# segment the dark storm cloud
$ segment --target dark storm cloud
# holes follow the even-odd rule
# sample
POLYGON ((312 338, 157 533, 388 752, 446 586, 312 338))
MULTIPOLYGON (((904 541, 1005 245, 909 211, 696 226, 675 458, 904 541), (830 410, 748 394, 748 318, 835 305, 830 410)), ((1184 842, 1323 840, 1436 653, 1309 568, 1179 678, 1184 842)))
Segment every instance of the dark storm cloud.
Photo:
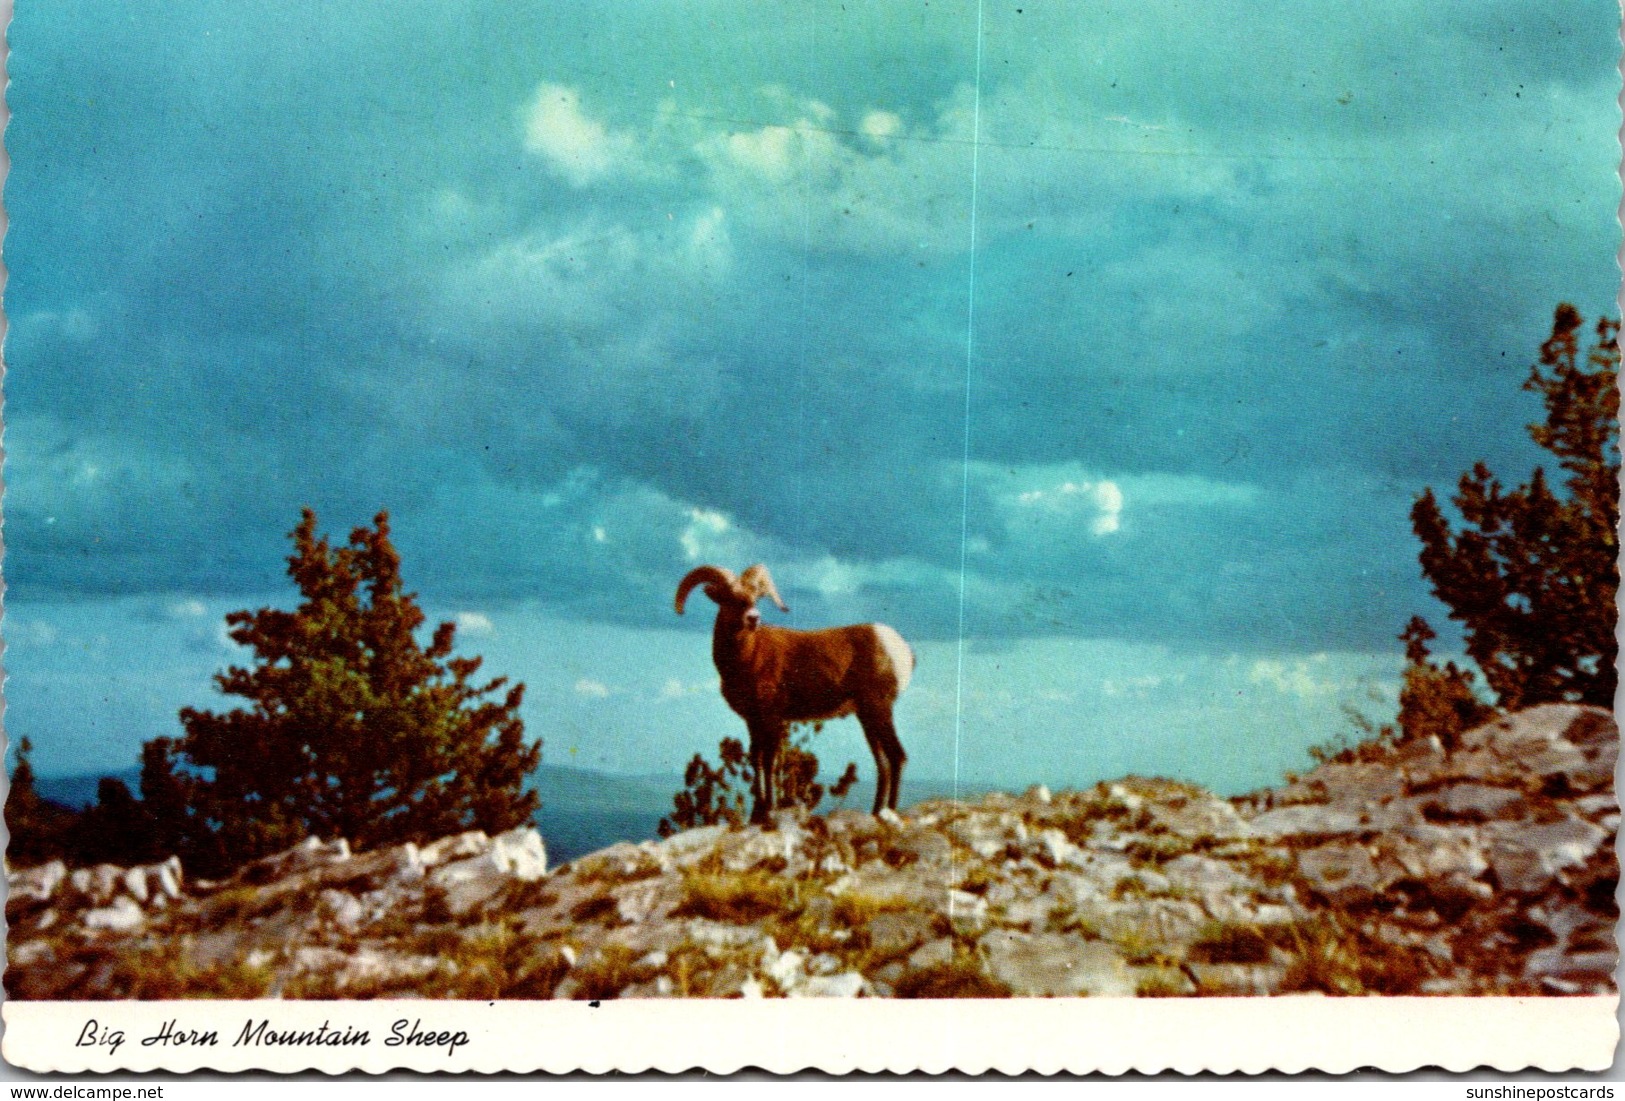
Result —
POLYGON ((973 86, 970 8, 851 13, 793 5, 743 21, 734 7, 663 7, 604 18, 591 4, 522 12, 486 5, 403 5, 381 14, 195 5, 116 13, 97 5, 24 10, 14 31, 8 377, 8 582, 20 597, 262 590, 279 575, 286 531, 309 503, 336 534, 389 507, 419 587, 450 598, 542 599, 581 616, 642 624, 693 562, 773 560, 802 615, 885 614, 930 637, 969 628, 998 635, 1069 633, 1214 647, 1387 646, 1402 617, 1424 600, 1404 515, 1414 494, 1483 458, 1518 474, 1536 458, 1520 429, 1537 412, 1516 388, 1560 298, 1609 309, 1614 283, 1613 7, 1504 6, 1473 20, 1424 4, 1217 14, 1203 5, 1108 13, 990 11, 981 100, 973 86))

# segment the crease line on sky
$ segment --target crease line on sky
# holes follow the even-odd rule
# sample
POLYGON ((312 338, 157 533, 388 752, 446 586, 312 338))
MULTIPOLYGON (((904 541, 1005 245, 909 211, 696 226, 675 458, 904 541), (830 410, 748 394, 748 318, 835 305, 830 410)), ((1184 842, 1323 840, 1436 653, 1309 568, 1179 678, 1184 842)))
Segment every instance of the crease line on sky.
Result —
MULTIPOLYGON (((806 482, 808 461, 807 450, 807 388, 810 316, 810 287, 813 187, 810 175, 803 173, 803 187, 801 273, 802 277, 801 318, 797 347, 796 410, 796 500, 793 516, 795 546, 806 546, 806 482)), ((807 57, 817 57, 817 18, 810 21, 807 57)), ((796 622, 793 613, 790 622, 796 622)))
POLYGON ((969 240, 969 259, 965 353, 962 460, 961 535, 959 578, 956 680, 953 755, 953 797, 959 798, 964 684, 969 475, 975 323, 977 244, 977 212, 979 177, 980 108, 982 85, 983 23, 983 2, 978 0, 977 10, 975 62, 969 240))

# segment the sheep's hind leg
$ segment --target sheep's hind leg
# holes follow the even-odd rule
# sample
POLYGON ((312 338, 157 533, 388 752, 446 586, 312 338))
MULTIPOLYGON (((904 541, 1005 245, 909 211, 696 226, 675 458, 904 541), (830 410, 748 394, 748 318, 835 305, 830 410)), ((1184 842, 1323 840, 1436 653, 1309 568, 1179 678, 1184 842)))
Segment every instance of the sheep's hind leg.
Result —
POLYGON ((896 733, 891 716, 888 711, 877 709, 861 713, 859 719, 875 761, 877 773, 875 799, 872 812, 877 815, 884 809, 896 810, 901 774, 906 757, 896 733))

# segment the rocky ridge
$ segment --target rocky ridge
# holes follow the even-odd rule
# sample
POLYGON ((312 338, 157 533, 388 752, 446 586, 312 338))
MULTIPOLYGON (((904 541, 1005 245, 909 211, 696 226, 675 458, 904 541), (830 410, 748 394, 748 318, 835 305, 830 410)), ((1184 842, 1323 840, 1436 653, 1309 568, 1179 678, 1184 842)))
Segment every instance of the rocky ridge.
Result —
POLYGON ((1359 746, 1276 788, 1229 800, 1182 782, 1132 777, 1081 791, 924 802, 900 816, 780 814, 774 829, 706 827, 660 841, 617 845, 549 871, 541 837, 529 829, 354 853, 344 841, 312 841, 244 868, 225 882, 186 881, 178 861, 138 868, 45 866, 8 871, 8 995, 26 999, 164 998, 189 996, 539 998, 827 996, 929 997, 1334 994, 1594 994, 1614 992, 1618 806, 1612 785, 1619 733, 1609 713, 1554 704, 1509 716, 1469 733, 1448 750, 1435 740, 1359 746))

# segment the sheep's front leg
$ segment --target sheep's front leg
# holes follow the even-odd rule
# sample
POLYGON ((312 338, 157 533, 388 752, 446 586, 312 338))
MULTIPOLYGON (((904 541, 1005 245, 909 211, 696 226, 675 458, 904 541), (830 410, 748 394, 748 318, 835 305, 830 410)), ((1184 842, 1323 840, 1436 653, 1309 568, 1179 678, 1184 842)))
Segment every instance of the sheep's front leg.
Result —
POLYGON ((754 797, 751 822, 758 825, 768 825, 777 806, 776 768, 780 749, 788 729, 782 724, 762 723, 750 725, 750 757, 753 770, 752 787, 754 797))
POLYGON ((766 818, 766 802, 767 798, 764 782, 764 771, 763 764, 765 744, 753 727, 750 736, 749 759, 751 771, 752 808, 750 818, 751 824, 761 824, 766 818))

